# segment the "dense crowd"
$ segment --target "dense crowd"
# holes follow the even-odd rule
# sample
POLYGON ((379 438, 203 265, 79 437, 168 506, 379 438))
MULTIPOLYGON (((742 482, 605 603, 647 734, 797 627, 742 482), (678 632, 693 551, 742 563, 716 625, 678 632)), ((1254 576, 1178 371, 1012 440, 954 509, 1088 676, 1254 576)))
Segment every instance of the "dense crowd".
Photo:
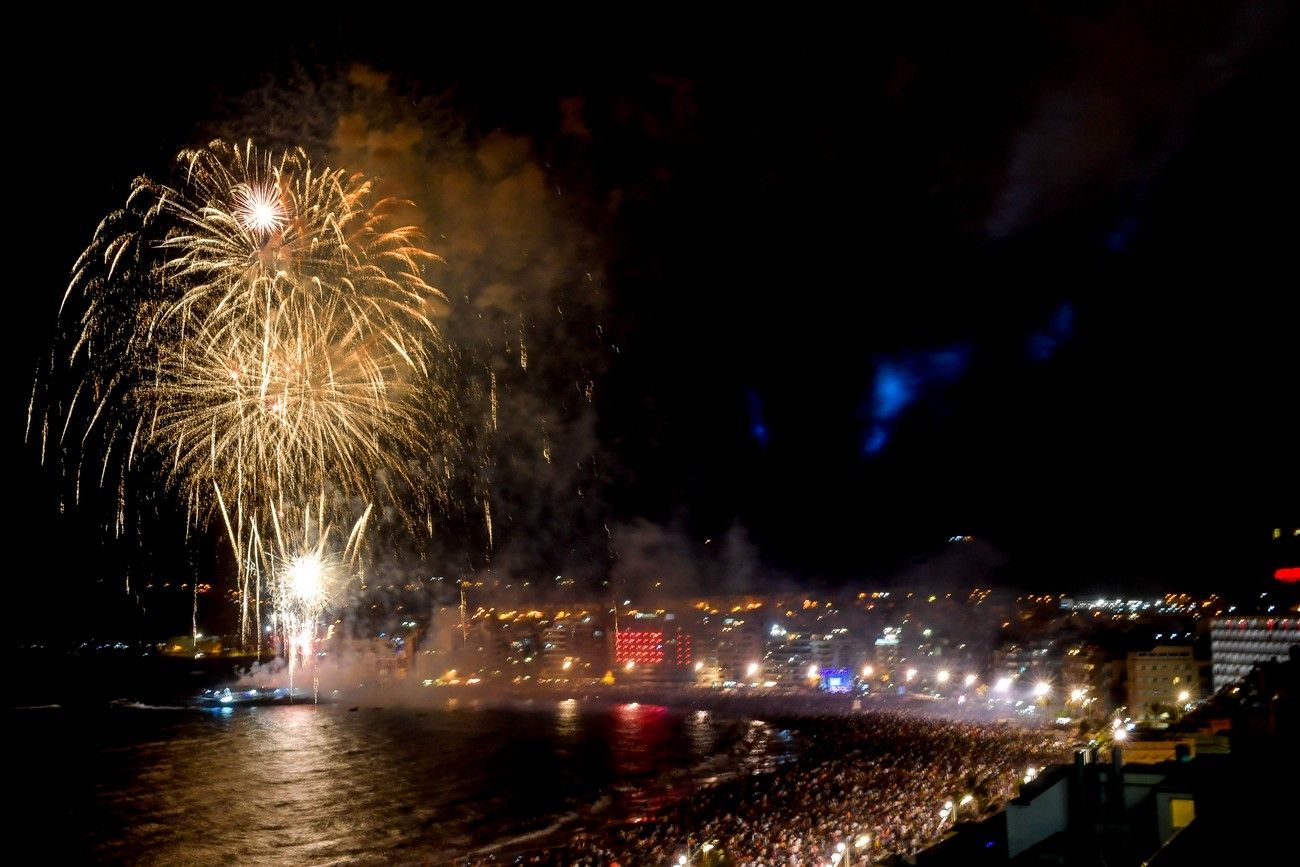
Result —
POLYGON ((611 867, 615 865, 674 865, 687 854, 691 864, 776 865, 807 867, 838 863, 837 846, 841 843, 855 862, 918 851, 950 831, 955 820, 967 821, 997 808, 1015 794, 1026 770, 1063 760, 1061 744, 1050 732, 1005 724, 945 721, 898 713, 873 713, 800 720, 797 724, 807 745, 792 762, 777 765, 770 773, 743 774, 718 784, 698 789, 668 808, 653 821, 576 834, 564 844, 537 853, 461 861, 469 865, 512 863, 552 865, 556 867, 611 867))

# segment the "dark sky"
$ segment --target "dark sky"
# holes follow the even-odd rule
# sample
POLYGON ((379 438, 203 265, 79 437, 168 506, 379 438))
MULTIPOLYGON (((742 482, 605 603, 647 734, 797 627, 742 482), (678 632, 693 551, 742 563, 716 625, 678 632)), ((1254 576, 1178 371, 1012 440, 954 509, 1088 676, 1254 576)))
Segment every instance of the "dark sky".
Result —
MULTIPOLYGON (((11 68, 11 194, 26 228, 10 228, 15 313, 6 443, 24 512, 13 528, 20 550, 38 545, 83 581, 97 574, 93 519, 58 517, 56 485, 21 440, 31 372, 46 345, 69 269, 101 215, 120 203, 132 176, 161 171, 249 89, 284 79, 292 66, 326 77, 363 62, 425 93, 444 93, 472 139, 499 131, 530 140, 558 194, 579 200, 607 300, 600 317, 611 349, 602 369, 596 433, 609 466, 603 494, 610 525, 644 519, 700 541, 741 522, 767 565, 794 579, 884 574, 957 533, 984 538, 1008 556, 1008 577, 1038 586, 1214 587, 1258 571, 1271 527, 1300 524, 1300 354, 1297 350, 1294 22, 1284 3, 1213 3, 1193 17, 1166 4, 1107 4, 1064 14, 1045 4, 852 26, 836 20, 704 23, 667 17, 636 30, 527 22, 509 37, 459 23, 431 30, 380 19, 315 31, 275 26, 93 25, 51 43, 47 69, 11 68)), ((284 94, 309 114, 311 94, 284 94)))

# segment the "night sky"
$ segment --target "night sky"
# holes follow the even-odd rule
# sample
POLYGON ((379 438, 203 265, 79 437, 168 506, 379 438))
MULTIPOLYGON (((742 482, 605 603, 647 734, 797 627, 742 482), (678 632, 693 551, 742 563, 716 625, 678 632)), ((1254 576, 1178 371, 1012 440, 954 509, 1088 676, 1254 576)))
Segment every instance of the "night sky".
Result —
MULTIPOLYGON (((59 517, 58 483, 21 439, 32 373, 47 346, 70 267, 103 214, 119 205, 133 176, 166 172, 172 154, 223 129, 282 135, 293 126, 266 106, 283 105, 327 131, 338 121, 329 83, 360 67, 382 73, 392 101, 429 122, 423 139, 453 133, 470 151, 494 138, 523 143, 566 227, 535 240, 522 220, 519 245, 572 238, 556 271, 591 274, 601 302, 587 310, 600 338, 577 315, 536 332, 532 354, 556 360, 519 393, 543 405, 584 376, 596 383, 590 409, 557 415, 588 432, 586 474, 531 493, 515 481, 512 525, 492 568, 546 569, 584 559, 593 578, 618 566, 620 532, 676 539, 687 549, 730 533, 746 535, 764 574, 809 583, 889 576, 963 534, 996 548, 999 579, 1041 588, 1213 589, 1261 574, 1273 526, 1300 526, 1300 330, 1297 326, 1294 19, 1283 3, 1209 3, 1195 16, 1162 4, 1103 4, 1101 11, 1052 12, 1053 4, 874 23, 738 20, 724 27, 665 16, 630 34, 612 21, 569 30, 550 20, 500 36, 458 23, 429 33, 396 18, 303 31, 288 21, 265 27, 88 26, 51 44, 48 70, 11 69, 10 185, 23 222, 10 230, 13 311, 6 442, 21 513, 11 531, 11 551, 31 551, 29 582, 116 580, 86 509, 59 517), (556 532, 567 521, 612 529, 606 561, 583 550, 588 531, 556 532), (585 484, 581 514, 550 502, 585 484)), ((144 539, 154 570, 166 570, 175 546, 144 539)), ((404 193, 417 201, 439 194, 429 185, 404 193)), ((453 299, 482 287, 449 285, 453 299)))

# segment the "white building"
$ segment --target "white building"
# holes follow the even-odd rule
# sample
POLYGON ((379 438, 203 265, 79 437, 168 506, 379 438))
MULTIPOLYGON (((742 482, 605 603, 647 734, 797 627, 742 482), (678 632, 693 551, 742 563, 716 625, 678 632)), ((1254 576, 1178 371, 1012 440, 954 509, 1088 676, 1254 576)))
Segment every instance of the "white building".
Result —
POLYGON ((1300 645, 1300 618, 1254 616, 1215 618, 1211 623, 1211 652, 1213 668, 1213 684, 1215 691, 1240 681, 1257 662, 1287 659, 1292 646, 1300 645))
POLYGON ((1165 710, 1199 699, 1197 664, 1191 646, 1159 646, 1149 651, 1129 652, 1128 657, 1128 704, 1131 715, 1138 716, 1156 715, 1165 710))

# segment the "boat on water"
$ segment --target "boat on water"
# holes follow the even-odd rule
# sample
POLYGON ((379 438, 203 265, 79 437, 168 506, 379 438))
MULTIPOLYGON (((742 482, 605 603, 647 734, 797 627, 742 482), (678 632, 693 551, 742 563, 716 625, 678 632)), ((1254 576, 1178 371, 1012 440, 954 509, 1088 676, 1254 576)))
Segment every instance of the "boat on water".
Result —
POLYGON ((198 706, 208 708, 312 703, 330 699, 329 697, 317 694, 309 687, 296 686, 291 688, 287 687, 233 689, 229 687, 206 689, 194 699, 198 706))

